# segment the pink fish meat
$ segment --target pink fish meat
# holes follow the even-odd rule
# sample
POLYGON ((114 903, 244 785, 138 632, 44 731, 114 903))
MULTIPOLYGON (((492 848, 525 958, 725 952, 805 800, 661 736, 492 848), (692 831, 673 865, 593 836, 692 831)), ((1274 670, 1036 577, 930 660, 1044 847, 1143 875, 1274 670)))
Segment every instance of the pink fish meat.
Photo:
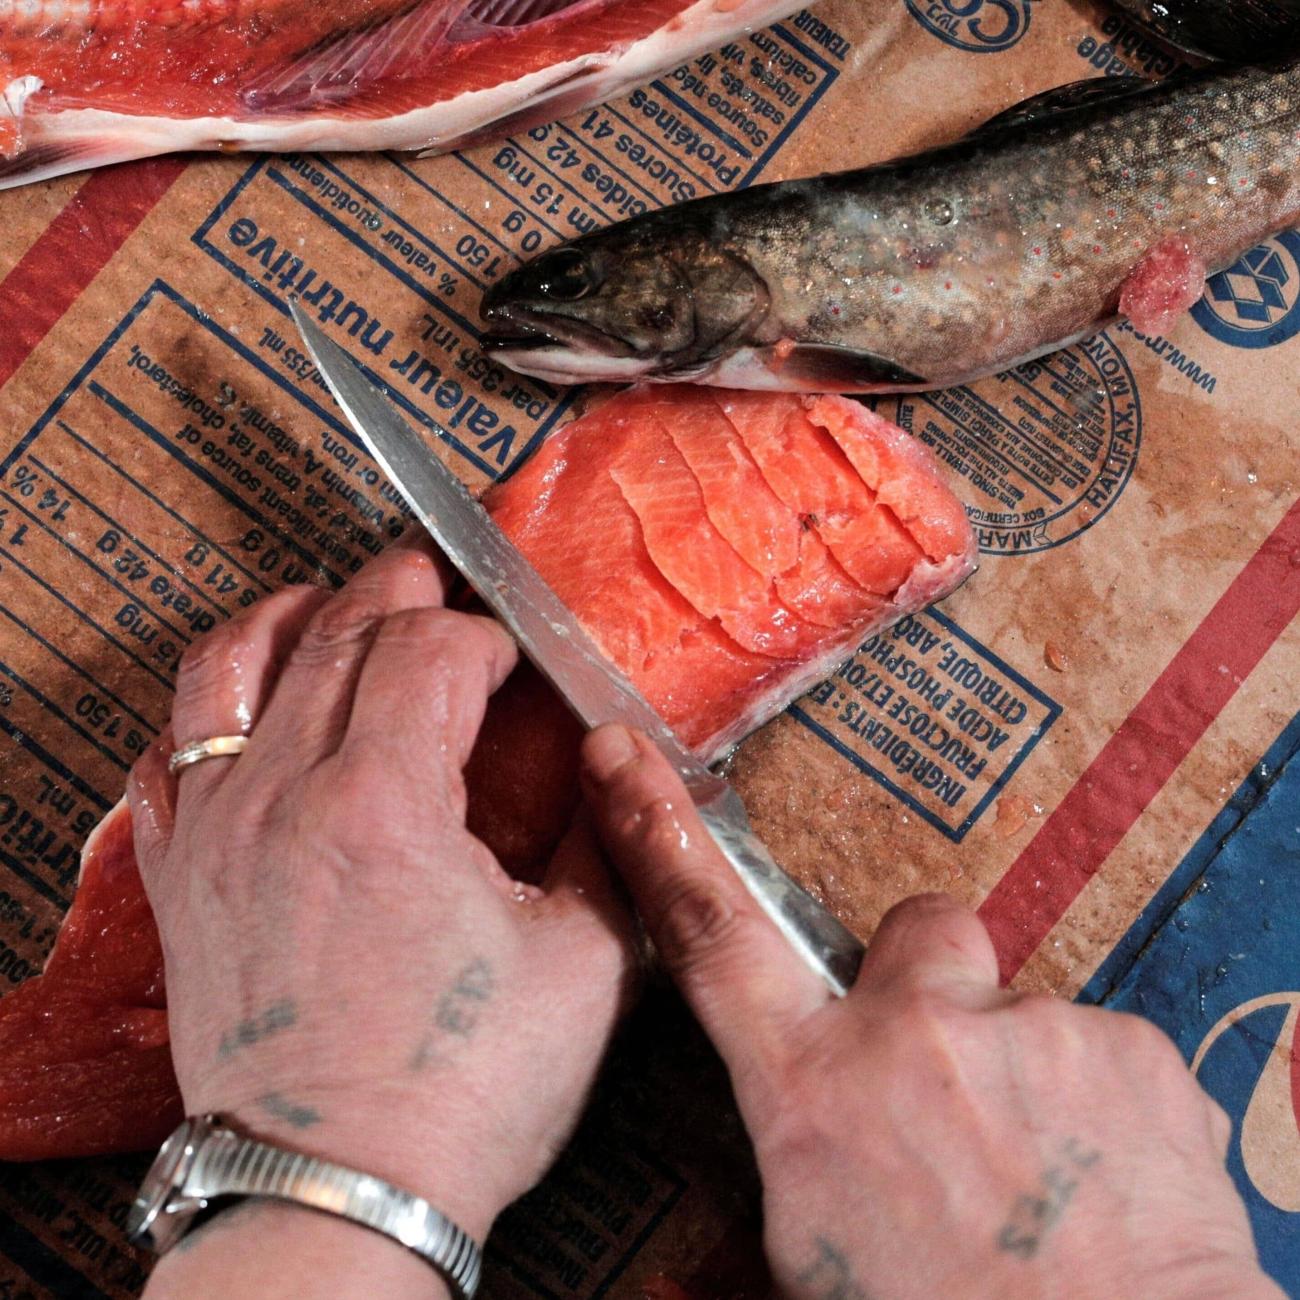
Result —
POLYGON ((613 96, 746 30, 763 26, 799 7, 797 0, 339 0, 331 5, 304 0, 0 0, 0 187, 108 163, 181 150, 394 150, 438 152, 562 115, 613 96))

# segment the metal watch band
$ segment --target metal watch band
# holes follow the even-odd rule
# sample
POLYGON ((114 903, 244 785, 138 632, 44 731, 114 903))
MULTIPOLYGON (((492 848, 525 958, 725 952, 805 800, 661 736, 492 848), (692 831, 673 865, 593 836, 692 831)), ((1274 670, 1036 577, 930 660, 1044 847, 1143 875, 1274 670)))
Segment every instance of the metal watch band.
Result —
POLYGON ((305 1154, 288 1151, 243 1135, 222 1125, 218 1116, 187 1120, 175 1136, 187 1146, 187 1167, 174 1184, 175 1208, 191 1207, 191 1212, 220 1197, 267 1197, 307 1206, 351 1221, 391 1237, 426 1260, 457 1290, 462 1300, 472 1300, 480 1281, 482 1259, 478 1246, 465 1231, 423 1199, 375 1177, 305 1154))

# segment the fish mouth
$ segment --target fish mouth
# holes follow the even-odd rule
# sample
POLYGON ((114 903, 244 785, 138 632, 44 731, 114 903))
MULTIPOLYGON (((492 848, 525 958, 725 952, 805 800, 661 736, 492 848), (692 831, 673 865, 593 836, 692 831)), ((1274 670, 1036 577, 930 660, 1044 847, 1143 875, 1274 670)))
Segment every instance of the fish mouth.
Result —
POLYGON ((515 304, 487 304, 481 313, 489 325, 479 341, 486 353, 527 352, 550 348, 560 348, 599 357, 627 360, 635 357, 635 351, 629 344, 583 321, 515 304))

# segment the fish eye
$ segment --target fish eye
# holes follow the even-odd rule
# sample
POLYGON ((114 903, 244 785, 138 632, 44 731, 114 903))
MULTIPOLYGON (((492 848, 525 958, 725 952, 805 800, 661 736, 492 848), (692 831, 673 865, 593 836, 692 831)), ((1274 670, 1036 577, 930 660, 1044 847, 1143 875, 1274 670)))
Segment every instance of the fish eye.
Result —
POLYGON ((543 294, 564 301, 577 301, 586 296, 594 287, 586 260, 581 253, 574 251, 566 251, 555 254, 547 260, 542 271, 538 287, 543 294))

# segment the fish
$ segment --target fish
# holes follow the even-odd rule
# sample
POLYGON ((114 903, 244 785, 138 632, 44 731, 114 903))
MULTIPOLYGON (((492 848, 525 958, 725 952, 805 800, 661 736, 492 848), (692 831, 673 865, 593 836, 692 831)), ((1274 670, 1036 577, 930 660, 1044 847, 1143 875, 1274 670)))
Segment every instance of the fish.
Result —
POLYGON ((545 251, 490 287, 481 303, 486 349, 509 368, 556 383, 689 381, 726 388, 872 394, 951 387, 1006 370, 1082 340, 1123 317, 1145 332, 1159 333, 1202 296, 1207 277, 1300 216, 1300 62, 1263 67, 1211 66, 1159 83, 1119 77, 1062 87, 1002 114, 959 142, 896 161, 694 200, 639 216, 545 251))
POLYGON ((1179 48, 1203 56, 1239 62, 1262 57, 1271 57, 1300 48, 1300 0, 1114 0, 1117 4, 1179 48))
POLYGON ((110 163, 176 151, 389 150, 436 154, 528 127, 605 100, 744 31, 763 27, 799 8, 798 0, 338 0, 328 5, 302 0, 0 0, 0 188, 110 163))
MULTIPOLYGON (((977 551, 971 525, 928 448, 862 405, 842 398, 720 391, 691 386, 653 386, 615 394, 548 438, 513 475, 484 494, 484 504, 497 522, 683 740, 708 762, 720 759, 740 740, 834 670, 869 635, 951 593, 975 571, 977 551)), ((80 882, 46 970, 0 999, 0 1160, 29 1160, 128 1152, 156 1146, 180 1119, 181 1102, 170 1057, 162 950, 135 860, 129 807, 122 801, 92 833, 83 852, 80 882)), ((492 698, 466 773, 469 827, 515 878, 538 881, 577 804, 580 726, 532 666, 524 662, 492 698)))

